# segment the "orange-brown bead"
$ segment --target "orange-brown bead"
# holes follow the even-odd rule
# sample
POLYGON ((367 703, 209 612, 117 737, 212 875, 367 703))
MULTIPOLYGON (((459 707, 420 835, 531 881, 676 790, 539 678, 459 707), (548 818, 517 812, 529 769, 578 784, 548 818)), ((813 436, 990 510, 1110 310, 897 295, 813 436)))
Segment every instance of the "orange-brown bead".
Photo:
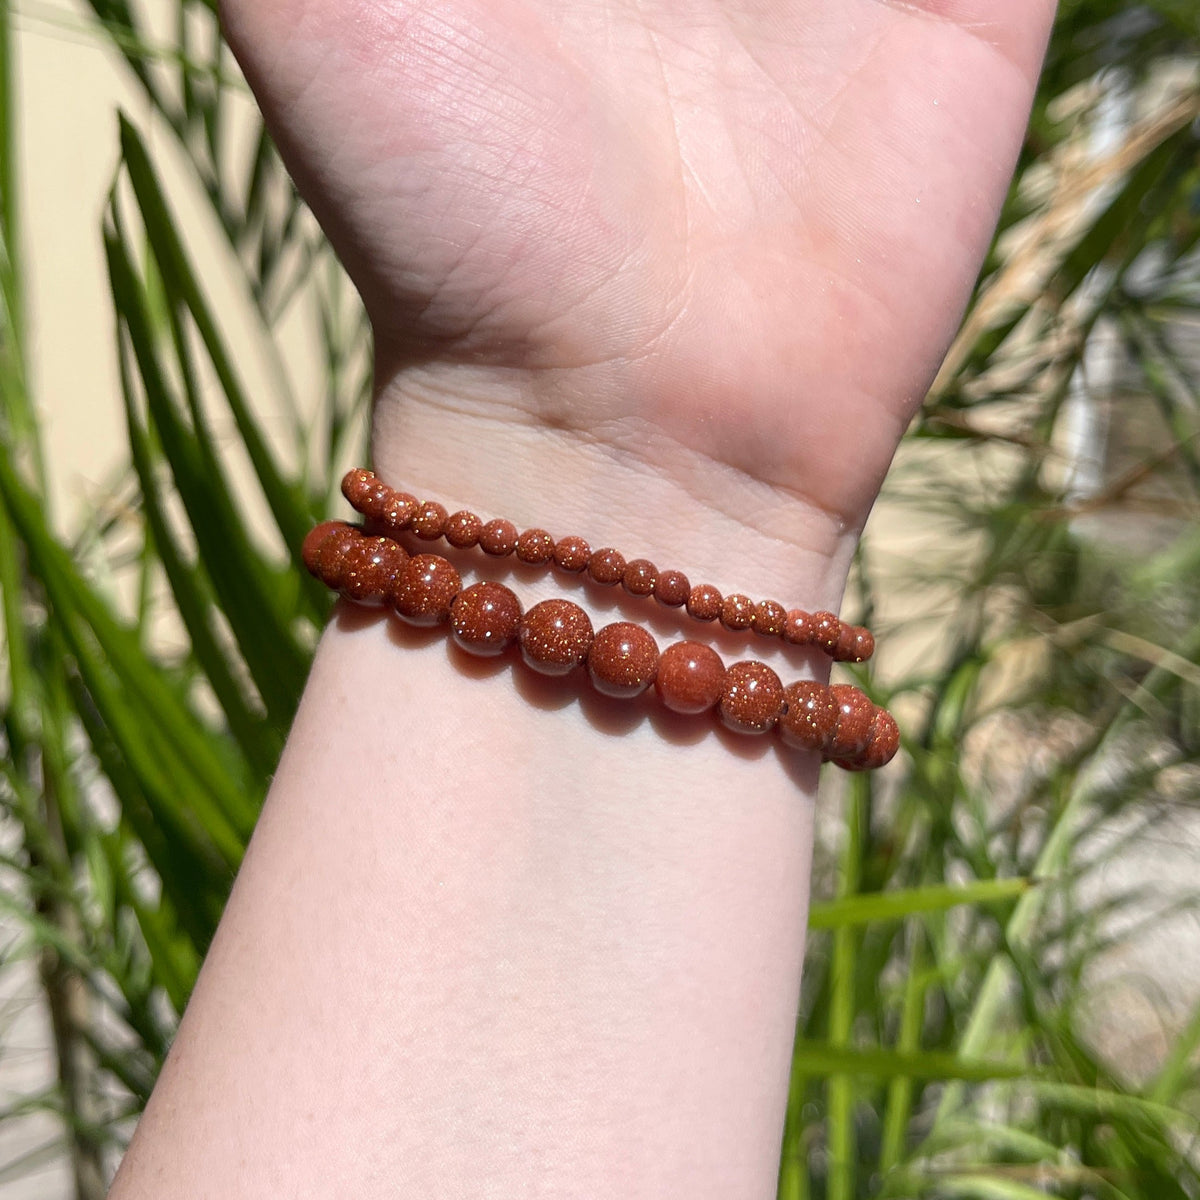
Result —
POLYGON ((448 619, 452 601, 461 588, 461 578, 455 567, 443 556, 431 554, 420 554, 411 558, 397 580, 392 596, 392 604, 398 615, 408 623, 418 626, 433 626, 448 619))
POLYGON ((488 657, 500 654, 517 639, 523 609, 515 593, 507 587, 495 582, 486 581, 474 584, 458 592, 450 606, 449 618, 453 640, 464 650, 474 655, 488 657))
POLYGON ((846 662, 855 661, 855 627, 841 621, 837 642, 832 653, 833 660, 837 662, 846 662))
POLYGON ((407 493, 391 490, 386 502, 381 507, 377 516, 378 523, 391 533, 399 532, 410 527, 420 508, 420 503, 417 498, 407 493))
POLYGON ((725 675, 725 667, 719 655, 709 646, 693 641, 679 641, 670 646, 661 654, 654 686, 664 706, 674 712, 690 715, 706 712, 715 707, 722 693, 725 675))
POLYGON ((835 614, 827 611, 819 611, 811 615, 812 629, 810 640, 812 644, 818 647, 828 654, 833 655, 836 649, 841 630, 841 622, 835 614))
POLYGON ((339 590, 343 595, 361 605, 380 606, 391 594, 398 578, 403 572, 409 556, 399 544, 386 537, 360 537, 344 551, 339 590))
POLYGON ((782 605, 774 601, 766 600, 758 603, 755 607, 753 622, 753 627, 756 633, 770 637, 780 636, 783 632, 787 614, 782 605))
POLYGON ((497 557, 504 557, 512 554, 516 547, 518 535, 516 527, 511 521, 503 518, 495 518, 484 525, 479 537, 479 545, 487 554, 497 557))
POLYGON ((593 686, 604 695, 621 698, 629 698, 640 694, 654 681, 659 661, 659 654, 656 640, 643 627, 627 622, 614 622, 597 631, 587 656, 588 670, 593 686))
POLYGON ((687 601, 687 613, 695 619, 706 622, 715 620, 721 615, 723 599, 718 589, 711 585, 701 584, 693 587, 689 593, 687 601))
POLYGON ((859 662, 865 662, 873 656, 875 648, 875 639, 871 632, 863 627, 855 627, 854 634, 854 655, 850 661, 859 662))
POLYGON ((722 625, 727 629, 737 632, 751 628, 754 622, 755 610, 754 602, 747 596, 737 593, 733 593, 725 597, 722 603, 720 618, 722 625))
POLYGON ((876 707, 861 690, 849 684, 833 684, 829 690, 837 711, 837 723, 833 738, 825 750, 830 759, 853 759, 862 754, 871 740, 876 707))
POLYGON ((776 723, 784 709, 784 688, 777 674, 767 664, 754 660, 746 660, 733 664, 727 669, 717 709, 723 723, 732 730, 742 733, 760 734, 768 732, 776 723))
POLYGON ((448 516, 446 508, 436 501, 426 501, 421 503, 411 522, 411 530, 422 540, 435 540, 443 536, 448 516))
POLYGON ((445 539, 449 545, 461 549, 471 548, 477 545, 484 526, 482 519, 470 510, 460 510, 448 516, 443 533, 445 539))
POLYGON ((895 720, 887 710, 877 707, 873 720, 871 738, 866 750, 860 759, 862 769, 871 770, 882 767, 892 760, 898 751, 900 743, 899 731, 895 720))
POLYGON ((533 669, 548 675, 565 675, 585 659, 593 641, 593 627, 586 613, 579 605, 564 599, 550 599, 541 602, 529 610, 521 620, 518 637, 524 661, 533 669))
POLYGON ((657 569, 653 563, 645 559, 630 560, 626 565, 622 578, 623 587, 629 594, 640 597, 648 596, 653 593, 658 575, 657 569))
POLYGON ((686 604, 691 590, 689 580, 685 574, 676 570, 667 570, 659 573, 654 587, 654 598, 664 606, 679 607, 686 604))
POLYGON ((604 586, 612 586, 622 582, 627 562, 618 550, 607 547, 595 551, 591 556, 588 567, 588 572, 593 581, 604 586))
POLYGON ((544 529, 534 528, 525 530, 518 536, 515 553, 520 562, 530 565, 541 565, 550 561, 554 556, 555 542, 551 535, 544 529))
POLYGON ((831 744, 837 727, 837 707, 827 685, 807 680, 794 682, 786 687, 784 693, 787 710, 779 719, 778 727, 780 736, 784 743, 797 749, 822 752, 831 744))
POLYGON ((324 538, 316 552, 315 561, 316 569, 315 573, 331 590, 340 591, 343 577, 347 567, 346 552, 363 537, 361 530, 349 525, 342 525, 340 529, 336 529, 324 538))
POLYGON ((340 528, 345 528, 345 523, 335 520, 323 521, 316 526, 306 535, 301 548, 301 560, 308 571, 315 576, 320 577, 317 564, 317 555, 324 540, 340 528))
POLYGON ((343 478, 341 484, 341 491, 346 500, 358 511, 364 501, 368 491, 377 481, 373 472, 364 468, 352 468, 343 478))
POLYGON ((812 642, 813 626, 812 616, 804 610, 794 609, 787 612, 783 630, 783 640, 792 645, 807 645, 812 642))
POLYGON ((589 543, 581 537, 572 535, 557 540, 554 549, 554 560, 557 566, 564 571, 577 574, 587 569, 591 556, 591 549, 589 543))

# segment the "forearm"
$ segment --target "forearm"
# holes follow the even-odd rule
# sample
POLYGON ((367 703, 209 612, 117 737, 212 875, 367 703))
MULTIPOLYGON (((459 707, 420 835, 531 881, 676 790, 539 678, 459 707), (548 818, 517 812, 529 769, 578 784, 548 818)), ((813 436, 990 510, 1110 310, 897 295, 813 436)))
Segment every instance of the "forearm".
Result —
MULTIPOLYGON (((542 679, 511 658, 482 662, 458 653, 445 637, 345 607, 324 638, 281 767, 173 1051, 113 1194, 121 1200, 143 1196, 408 1195, 412 1196, 773 1196, 803 949, 816 760, 784 752, 776 740, 725 733, 712 718, 675 717, 647 701, 605 700, 579 681, 542 679)), ((836 604, 843 565, 726 518, 692 497, 676 468, 652 473, 616 451, 516 433, 488 443, 482 418, 446 418, 443 441, 428 441, 420 402, 408 409, 407 437, 382 440, 379 470, 452 504, 600 539, 612 525, 613 542, 718 584, 813 607, 836 604), (441 457, 466 469, 436 488, 441 457), (470 459, 491 453, 490 472, 470 459)), ((600 623, 620 617, 618 597, 527 569, 513 585, 528 602, 549 594, 574 594, 600 623)), ((677 615, 631 600, 626 613, 667 641, 697 634, 677 615)), ((722 646, 726 659, 766 656, 744 636, 722 646)), ((829 542, 797 502, 790 528, 829 542)), ((786 526, 786 500, 760 510, 786 526)))

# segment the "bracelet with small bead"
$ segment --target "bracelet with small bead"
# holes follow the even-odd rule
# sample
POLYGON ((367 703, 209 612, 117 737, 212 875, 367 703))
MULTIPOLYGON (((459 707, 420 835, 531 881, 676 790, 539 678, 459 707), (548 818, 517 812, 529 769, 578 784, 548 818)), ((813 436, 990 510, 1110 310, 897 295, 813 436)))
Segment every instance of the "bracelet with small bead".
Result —
POLYGON ((447 558, 434 554, 411 555, 395 541, 334 520, 317 525, 305 540, 301 555, 308 570, 332 589, 360 605, 387 606, 411 625, 426 627, 448 622, 453 640, 466 652, 480 656, 497 656, 516 643, 527 666, 545 675, 562 676, 583 665, 596 691, 612 697, 635 697, 653 686, 663 705, 673 712, 695 715, 715 709, 725 726, 739 733, 760 734, 775 729, 788 746, 816 752, 846 770, 871 770, 887 764, 898 750, 899 734, 894 719, 853 685, 797 681, 785 687, 771 666, 751 659, 727 666, 710 646, 682 640, 661 651, 650 632, 631 622, 615 622, 595 631, 584 608, 567 599, 545 599, 526 611, 513 591, 501 583, 481 582, 463 588, 460 573, 447 558))
POLYGON ((591 580, 603 586, 621 585, 630 596, 653 597, 666 607, 684 608, 690 617, 701 622, 719 621, 728 631, 748 631, 798 646, 814 646, 840 662, 865 662, 874 653, 874 638, 867 629, 844 622, 831 612, 787 609, 774 600, 757 601, 738 593, 724 595, 711 584, 691 585, 686 574, 677 570, 660 570, 646 558, 627 560, 621 552, 609 546, 593 551, 586 539, 572 535, 557 539, 541 527, 518 531, 514 523, 501 517, 486 522, 466 509, 451 514, 438 501, 421 501, 380 481, 368 468, 354 468, 342 480, 342 491, 349 504, 387 535, 409 531, 421 540, 433 541, 442 538, 459 550, 477 546, 493 557, 513 555, 526 566, 553 566, 570 573, 586 572, 591 580))

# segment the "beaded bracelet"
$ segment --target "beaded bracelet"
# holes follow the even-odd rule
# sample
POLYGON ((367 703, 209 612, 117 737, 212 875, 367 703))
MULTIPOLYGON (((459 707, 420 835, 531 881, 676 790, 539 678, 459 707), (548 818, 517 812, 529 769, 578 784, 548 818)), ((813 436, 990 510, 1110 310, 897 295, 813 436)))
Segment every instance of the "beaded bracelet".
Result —
POLYGON ((548 599, 524 612, 517 596, 502 583, 482 582, 463 588, 460 574, 449 560, 437 554, 410 555, 398 542, 334 520, 316 526, 305 539, 301 555, 309 572, 358 605, 387 606, 410 625, 429 627, 448 621, 453 639, 466 652, 481 656, 496 656, 516 643, 527 666, 543 674, 558 676, 585 664, 593 686, 604 695, 629 699, 653 687, 666 708, 690 716, 715 709, 725 726, 739 733, 760 734, 775 728, 788 746, 816 752, 846 770, 871 770, 887 764, 899 749, 899 733, 893 717, 854 686, 801 680, 786 686, 766 663, 748 659, 726 667, 713 648, 689 640, 674 643, 661 653, 651 633, 631 622, 615 622, 595 631, 584 609, 568 599, 548 599))
POLYGON ((421 501, 380 481, 370 469, 354 468, 342 479, 342 493, 350 504, 387 536, 408 530, 424 541, 442 538, 459 550, 477 546, 494 558, 514 555, 526 566, 553 566, 570 573, 586 572, 593 581, 604 586, 622 585, 631 596, 652 597, 667 607, 685 607, 688 615, 701 622, 719 620, 728 631, 750 631, 766 637, 778 637, 791 645, 814 646, 840 662, 865 662, 874 652, 874 638, 867 629, 842 622, 834 613, 787 610, 774 600, 756 602, 739 592, 725 595, 708 583, 692 586, 684 573, 677 570, 660 571, 647 558, 629 559, 611 546, 592 551, 586 539, 572 535, 555 540, 545 529, 531 528, 518 533, 515 523, 501 517, 486 522, 466 509, 450 514, 438 501, 421 501))

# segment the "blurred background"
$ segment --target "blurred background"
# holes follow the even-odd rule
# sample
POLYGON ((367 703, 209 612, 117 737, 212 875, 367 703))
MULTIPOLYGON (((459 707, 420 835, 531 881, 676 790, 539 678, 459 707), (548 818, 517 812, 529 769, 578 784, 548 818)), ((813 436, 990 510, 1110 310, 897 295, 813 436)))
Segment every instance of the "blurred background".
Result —
MULTIPOLYGON (((881 635, 878 660, 845 673, 897 712, 905 738, 900 758, 876 777, 824 778, 814 905, 778 1185, 780 1198, 1200 1198, 1200 5, 1065 0, 1001 227, 962 329, 902 450, 864 539, 846 609, 881 635)), ((0 1013, 0 1195, 13 1200, 90 1200, 102 1196, 161 1065, 238 864, 290 720, 329 600, 297 567, 298 544, 316 518, 346 512, 335 491, 342 469, 365 458, 370 339, 355 297, 281 168, 206 0, 0 0, 0 1013)))

